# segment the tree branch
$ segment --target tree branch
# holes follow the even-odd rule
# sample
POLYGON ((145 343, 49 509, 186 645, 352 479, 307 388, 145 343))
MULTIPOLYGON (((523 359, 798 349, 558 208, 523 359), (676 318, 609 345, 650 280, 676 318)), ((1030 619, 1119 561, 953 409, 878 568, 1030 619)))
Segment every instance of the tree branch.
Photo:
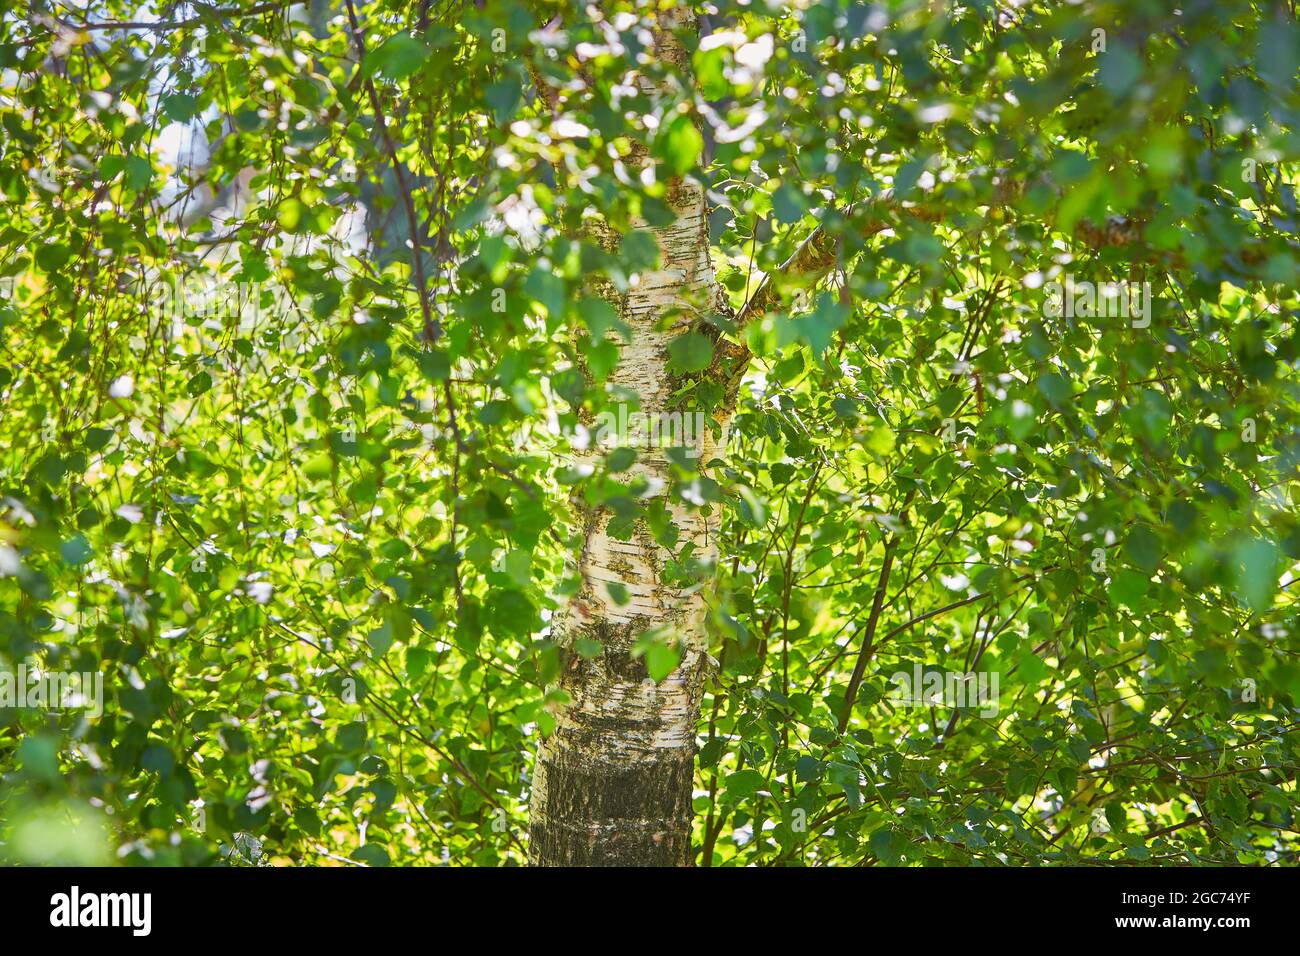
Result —
MULTIPOLYGON (((750 320, 771 310, 779 303, 782 290, 774 280, 777 276, 789 279, 812 278, 802 284, 814 284, 830 272, 839 260, 838 237, 827 230, 827 221, 822 221, 801 243, 794 253, 775 271, 767 274, 737 313, 736 324, 739 330, 750 320)), ((940 204, 919 204, 896 200, 890 190, 878 198, 849 206, 841 212, 831 210, 826 218, 841 217, 850 222, 855 215, 866 214, 865 219, 846 231, 865 240, 895 226, 897 216, 933 223, 943 222, 951 213, 940 204)), ((1140 246, 1145 242, 1145 223, 1136 219, 1113 217, 1102 224, 1084 221, 1078 223, 1071 232, 1075 241, 1094 250, 1140 246)), ((991 210, 1007 208, 1026 191, 1024 184, 1010 185, 1002 184, 987 207, 991 210)), ((1176 253, 1156 252, 1150 257, 1173 269, 1185 264, 1176 253)), ((1248 263, 1260 261, 1266 256, 1263 250, 1246 248, 1242 253, 1242 260, 1248 263)), ((742 345, 739 350, 732 349, 729 358, 748 360, 748 350, 742 345)), ((1044 223, 1045 228, 1052 228, 1051 220, 1044 223)))

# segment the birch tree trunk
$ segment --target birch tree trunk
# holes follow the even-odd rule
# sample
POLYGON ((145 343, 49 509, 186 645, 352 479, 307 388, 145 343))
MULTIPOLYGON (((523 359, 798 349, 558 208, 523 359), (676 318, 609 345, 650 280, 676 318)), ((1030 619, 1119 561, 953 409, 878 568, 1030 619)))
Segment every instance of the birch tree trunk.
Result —
MULTIPOLYGON (((580 560, 583 585, 577 597, 557 616, 553 633, 563 647, 582 637, 597 641, 604 649, 594 660, 567 654, 561 684, 572 700, 539 750, 531 793, 530 858, 533 865, 691 865, 692 801, 696 728, 708 663, 703 589, 671 587, 661 573, 669 554, 641 523, 626 542, 609 534, 610 512, 603 510, 588 516, 585 546, 580 560), (681 640, 681 664, 657 685, 632 649, 641 635, 655 627, 670 627, 681 640), (621 606, 609 596, 608 583, 622 584, 630 599, 621 606)), ((668 199, 678 216, 670 226, 653 230, 660 250, 660 266, 614 303, 633 333, 609 382, 636 392, 643 414, 669 413, 674 383, 667 365, 667 345, 703 307, 715 307, 719 297, 711 266, 704 190, 698 183, 676 180, 668 184, 668 199), (665 313, 676 313, 683 319, 667 330, 658 327, 665 313)), ((719 518, 665 499, 680 533, 678 548, 691 540, 698 558, 714 563, 719 518)), ((694 19, 686 7, 660 14, 655 53, 684 69, 688 58, 671 29, 694 29, 694 19)), ((666 448, 640 445, 635 471, 653 481, 663 494, 673 477, 666 448)), ((730 410, 712 415, 722 431, 719 439, 704 429, 701 466, 723 450, 730 410)))

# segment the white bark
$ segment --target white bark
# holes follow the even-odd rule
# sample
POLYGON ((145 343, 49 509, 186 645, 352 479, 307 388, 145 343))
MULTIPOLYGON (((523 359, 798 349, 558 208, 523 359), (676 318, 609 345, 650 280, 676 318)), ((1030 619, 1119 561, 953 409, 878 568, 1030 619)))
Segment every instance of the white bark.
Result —
MULTIPOLYGON (((530 856, 535 865, 685 865, 691 862, 692 791, 696 730, 707 663, 704 589, 672 587, 661 574, 669 554, 639 522, 630 541, 618 540, 609 533, 610 512, 589 515, 580 571, 584 584, 578 596, 559 614, 553 630, 563 645, 583 636, 600 642, 604 653, 591 660, 569 653, 561 684, 572 699, 539 752, 532 785, 530 856), (655 627, 670 627, 680 640, 681 664, 659 684, 648 676, 643 660, 629 654, 640 636, 655 627), (608 583, 623 584, 630 599, 621 606, 609 595, 608 583)), ((661 255, 659 270, 648 274, 617 304, 633 335, 609 381, 637 393, 643 414, 670 413, 675 383, 667 365, 667 345, 701 309, 715 305, 717 293, 710 260, 704 190, 696 183, 675 180, 668 190, 677 221, 655 232, 661 255), (684 319, 665 331, 657 328, 666 313, 677 313, 684 319)), ((680 532, 677 549, 693 541, 697 558, 714 562, 719 518, 665 498, 680 532)), ((667 449, 641 446, 634 472, 655 481, 662 495, 673 480, 667 449)), ((700 466, 721 454, 730 415, 727 411, 712 414, 723 434, 719 440, 706 428, 700 466)), ((684 58, 677 41, 661 33, 658 55, 684 58)))

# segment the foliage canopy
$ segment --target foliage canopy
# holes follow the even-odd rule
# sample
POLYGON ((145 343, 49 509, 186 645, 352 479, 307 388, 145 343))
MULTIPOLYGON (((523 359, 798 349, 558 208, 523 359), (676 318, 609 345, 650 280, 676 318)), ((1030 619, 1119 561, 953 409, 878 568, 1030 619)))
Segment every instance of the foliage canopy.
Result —
MULTIPOLYGON (((0 709, 0 856, 17 861, 522 863, 529 775, 538 738, 553 728, 563 656, 546 625, 575 584, 585 507, 609 509, 674 552, 665 575, 709 589, 712 675, 699 728, 695 845, 710 865, 1295 862, 1300 676, 1293 576, 1300 559, 1296 182, 1300 29, 1289 4, 1216 0, 1093 2, 708 3, 679 63, 654 58, 647 9, 628 4, 348 2, 75 6, 17 0, 0 15, 0 665, 104 674, 104 710, 0 709), (740 380, 725 456, 682 463, 672 496, 724 515, 717 567, 692 560, 662 508, 629 473, 634 450, 613 449, 593 474, 571 466, 574 434, 627 397, 606 390, 622 324, 599 290, 627 290, 657 262, 648 226, 670 224, 680 176, 706 184, 714 266, 727 297, 672 343, 682 408, 716 410, 740 380), (891 692, 894 673, 996 674, 998 707, 904 706, 891 692), (1057 284, 1149 289, 1146 315, 1092 314, 1057 284), (593 210, 623 239, 602 243, 593 210)), ((654 678, 677 665, 672 635, 648 634, 642 650, 654 678)))

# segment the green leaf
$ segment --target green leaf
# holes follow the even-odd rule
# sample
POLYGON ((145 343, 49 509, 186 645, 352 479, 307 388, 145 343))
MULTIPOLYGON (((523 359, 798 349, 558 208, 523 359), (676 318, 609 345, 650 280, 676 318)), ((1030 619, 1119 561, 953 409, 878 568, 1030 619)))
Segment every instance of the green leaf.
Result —
POLYGON ((1051 670, 1031 648, 1022 650, 1017 660, 1018 674, 1021 680, 1030 685, 1036 685, 1040 683, 1051 675, 1051 670))
POLYGON ((897 865, 906 846, 905 841, 893 830, 889 828, 881 828, 872 833, 869 839, 869 844, 873 853, 880 862, 889 866, 897 865))
POLYGON ((522 101, 523 92, 519 81, 510 76, 487 86, 484 92, 484 96, 487 103, 492 109, 495 122, 499 124, 505 123, 514 116, 519 105, 522 101))
POLYGON ((184 93, 174 93, 164 97, 163 102, 165 113, 173 120, 180 123, 187 123, 198 114, 198 100, 195 96, 184 93))
POLYGON ((385 620, 381 625, 371 630, 367 635, 366 639, 368 644, 377 655, 384 655, 393 644, 395 636, 393 627, 389 620, 385 620))
POLYGON ((86 537, 82 534, 75 534, 60 545, 60 554, 65 562, 71 566, 78 567, 85 564, 90 560, 94 553, 86 537))
POLYGON ((373 843, 369 843, 356 849, 352 854, 352 858, 369 866, 376 867, 386 867, 391 865, 391 859, 387 851, 377 844, 373 843))
POLYGON ((662 681, 677 668, 680 663, 680 652, 676 646, 657 642, 652 644, 645 650, 645 656, 647 671, 650 677, 657 683, 662 681))
POLYGON ((689 373, 698 372, 708 368, 712 361, 713 353, 712 341, 698 332, 690 331, 676 337, 670 342, 668 348, 670 369, 679 373, 689 373))
POLYGON ((1161 546, 1158 538, 1150 528, 1144 525, 1137 525, 1129 533, 1125 546, 1126 554, 1136 567, 1150 575, 1156 570, 1161 558, 1161 546))
POLYGON ((36 251, 35 257, 38 265, 47 273, 57 273, 68 260, 72 251, 63 243, 50 243, 40 246, 36 251))
POLYGON ((1045 373, 1037 378, 1037 388, 1052 405, 1058 408, 1063 408, 1069 404, 1072 396, 1072 390, 1068 379, 1060 373, 1054 371, 1045 373))
POLYGON ((137 192, 142 192, 151 184, 154 174, 153 168, 148 159, 137 156, 130 156, 125 163, 125 182, 128 187, 137 192))
POLYGON ((1248 607, 1256 613, 1263 613, 1271 607, 1278 581, 1277 565, 1279 556, 1277 546, 1271 541, 1261 538, 1251 538, 1240 543, 1235 549, 1236 583, 1237 589, 1245 599, 1248 607))
POLYGON ((429 50, 422 42, 408 33, 403 32, 391 36, 378 47, 369 52, 366 59, 366 67, 370 72, 379 74, 391 80, 399 80, 407 78, 421 69, 429 57, 429 50))
POLYGON ((654 155, 666 164, 671 175, 681 176, 694 169, 698 163, 702 152, 704 141, 702 136, 688 115, 676 112, 663 126, 655 140, 654 155))
POLYGON ((728 795, 743 799, 754 795, 757 791, 766 787, 766 781, 762 774, 750 769, 744 769, 727 775, 725 782, 725 789, 728 795))
POLYGON ((807 343, 815 355, 821 355, 830 345, 835 333, 843 327, 849 315, 848 309, 842 304, 836 301, 828 294, 823 293, 818 296, 814 310, 791 321, 798 339, 807 343))
POLYGON ((1111 582, 1108 590, 1111 597, 1116 603, 1130 607, 1136 607, 1149 588, 1150 584, 1149 575, 1126 569, 1117 572, 1111 582))

